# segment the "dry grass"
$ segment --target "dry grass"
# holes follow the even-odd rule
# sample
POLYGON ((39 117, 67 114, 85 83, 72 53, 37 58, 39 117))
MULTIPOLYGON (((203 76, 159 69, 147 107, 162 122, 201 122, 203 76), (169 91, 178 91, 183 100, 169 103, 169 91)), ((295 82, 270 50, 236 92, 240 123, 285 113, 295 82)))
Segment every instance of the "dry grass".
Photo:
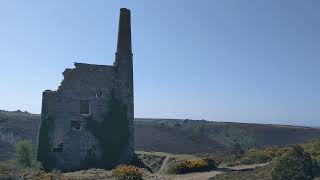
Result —
POLYGON ((107 171, 103 169, 89 169, 87 170, 76 171, 74 172, 64 173, 63 176, 70 180, 86 180, 111 179, 115 179, 113 176, 111 171, 107 171))

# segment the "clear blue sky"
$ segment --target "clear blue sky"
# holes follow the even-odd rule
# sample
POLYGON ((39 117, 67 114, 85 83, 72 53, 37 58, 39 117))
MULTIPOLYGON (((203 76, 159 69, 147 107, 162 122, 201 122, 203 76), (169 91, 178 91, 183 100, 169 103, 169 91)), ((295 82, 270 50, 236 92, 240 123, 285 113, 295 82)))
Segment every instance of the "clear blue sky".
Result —
POLYGON ((13 110, 19 109, 39 113, 41 109, 41 92, 46 89, 56 90, 62 79, 64 68, 73 68, 73 62, 81 62, 99 64, 112 64, 114 60, 119 10, 122 6, 132 10, 133 47, 134 53, 135 117, 180 118, 266 123, 297 124, 320 126, 320 1, 316 0, 167 0, 152 1, 148 0, 126 1, 112 0, 0 0, 0 56, 1 68, 0 109, 13 110))

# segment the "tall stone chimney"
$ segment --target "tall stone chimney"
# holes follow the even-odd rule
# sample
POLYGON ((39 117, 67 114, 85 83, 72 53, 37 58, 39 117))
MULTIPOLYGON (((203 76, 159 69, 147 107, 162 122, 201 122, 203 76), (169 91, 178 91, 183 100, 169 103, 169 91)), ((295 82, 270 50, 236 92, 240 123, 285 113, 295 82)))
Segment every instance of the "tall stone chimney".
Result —
POLYGON ((120 15, 118 35, 117 50, 115 54, 116 55, 114 64, 115 70, 115 80, 116 86, 114 90, 114 95, 120 100, 127 105, 127 115, 129 122, 129 130, 130 134, 128 147, 127 154, 128 159, 133 156, 134 152, 134 122, 133 124, 134 118, 134 102, 133 79, 133 59, 131 39, 131 19, 130 10, 125 8, 120 8, 120 15))

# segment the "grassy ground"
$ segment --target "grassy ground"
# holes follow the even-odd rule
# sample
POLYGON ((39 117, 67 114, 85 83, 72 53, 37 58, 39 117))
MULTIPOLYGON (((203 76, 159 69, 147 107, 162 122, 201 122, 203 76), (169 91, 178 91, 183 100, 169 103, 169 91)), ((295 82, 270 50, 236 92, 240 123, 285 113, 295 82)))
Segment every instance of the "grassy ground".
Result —
POLYGON ((163 169, 161 170, 166 171, 167 169, 167 167, 162 167, 165 159, 167 158, 166 162, 165 162, 166 164, 172 162, 170 161, 181 159, 179 160, 186 159, 199 159, 200 157, 194 155, 188 154, 174 154, 162 152, 150 152, 140 151, 136 151, 136 153, 141 160, 145 165, 151 169, 151 172, 156 173, 160 170, 161 166, 163 169))
POLYGON ((68 179, 73 180, 89 180, 98 179, 96 180, 103 179, 116 179, 113 176, 111 171, 107 171, 102 169, 88 169, 90 170, 75 171, 77 172, 64 173, 64 176, 68 179))
MULTIPOLYGON (((270 178, 271 165, 260 167, 254 170, 242 171, 224 171, 223 167, 234 165, 255 164, 271 162, 280 156, 286 153, 289 147, 284 145, 304 142, 315 138, 320 137, 320 129, 291 126, 232 123, 184 120, 141 120, 135 121, 135 148, 142 151, 136 152, 141 161, 148 167, 147 170, 142 170, 146 179, 165 179, 195 177, 199 176, 208 178, 212 176, 217 179, 266 179, 270 178), (217 171, 192 173, 185 175, 169 175, 165 173, 169 163, 177 159, 199 159, 200 158, 209 157, 214 159, 220 163, 220 167, 217 171), (233 154, 231 146, 238 142, 244 150, 255 147, 256 149, 249 150, 244 154, 233 154)), ((34 143, 37 132, 38 121, 40 116, 21 112, 0 112, 0 162, 7 157, 11 157, 14 150, 14 141, 22 138, 33 139, 34 143)), ((92 170, 81 171, 64 174, 70 178, 82 178, 87 179, 94 178, 111 179, 113 174, 110 171, 90 169, 92 170)), ((320 140, 316 140, 300 145, 315 159, 320 160, 320 140)))
MULTIPOLYGON (((236 157, 233 161, 235 166, 228 166, 229 159, 225 159, 216 169, 205 171, 195 172, 183 174, 171 174, 167 171, 170 166, 170 162, 176 160, 196 160, 204 157, 190 154, 175 154, 160 152, 151 152, 137 151, 136 153, 138 157, 148 168, 140 170, 144 179, 161 180, 175 180, 180 179, 189 180, 195 179, 228 180, 257 180, 255 179, 264 180, 270 180, 272 170, 276 161, 290 150, 291 146, 283 146, 281 147, 271 147, 259 149, 254 149, 247 152, 241 156, 236 157), (260 158, 264 156, 269 158, 260 158)), ((108 171, 100 169, 91 169, 66 173, 62 174, 63 179, 91 180, 96 179, 116 179, 112 171, 108 171)), ((305 151, 311 154, 312 158, 320 160, 320 140, 315 140, 299 145, 304 148, 305 151)))

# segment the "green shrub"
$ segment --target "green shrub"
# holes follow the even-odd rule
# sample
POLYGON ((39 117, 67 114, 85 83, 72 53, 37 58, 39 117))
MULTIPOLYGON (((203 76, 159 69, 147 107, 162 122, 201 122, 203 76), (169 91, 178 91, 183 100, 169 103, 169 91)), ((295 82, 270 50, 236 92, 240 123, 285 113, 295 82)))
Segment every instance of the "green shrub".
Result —
POLYGON ((214 159, 208 158, 204 158, 206 159, 202 159, 207 163, 207 168, 206 166, 205 170, 211 170, 217 168, 217 163, 214 159))
POLYGON ((41 180, 47 178, 36 178, 36 176, 32 176, 32 178, 31 177, 30 175, 35 173, 36 172, 40 172, 42 167, 40 162, 34 160, 34 154, 33 156, 34 151, 32 149, 32 145, 30 141, 26 140, 22 140, 17 143, 16 148, 16 154, 15 159, 13 159, 0 163, 0 180, 20 179, 37 179, 41 180))
POLYGON ((140 169, 134 166, 130 165, 129 166, 125 165, 119 165, 121 166, 117 166, 113 171, 113 175, 118 179, 123 180, 142 180, 142 173, 140 169))
POLYGON ((311 180, 320 175, 320 170, 319 165, 316 161, 312 159, 309 153, 304 152, 303 148, 299 146, 294 146, 291 152, 285 156, 279 159, 278 163, 277 163, 272 171, 272 179, 275 180, 284 180, 288 179, 293 180, 311 180))
POLYGON ((216 162, 212 159, 201 159, 197 160, 186 160, 174 161, 169 165, 169 169, 168 172, 174 174, 180 174, 192 172, 203 171, 211 170, 216 168, 216 162))
POLYGON ((17 160, 19 164, 25 167, 31 167, 33 160, 33 150, 32 146, 31 141, 27 140, 20 140, 16 145, 16 152, 17 160))

